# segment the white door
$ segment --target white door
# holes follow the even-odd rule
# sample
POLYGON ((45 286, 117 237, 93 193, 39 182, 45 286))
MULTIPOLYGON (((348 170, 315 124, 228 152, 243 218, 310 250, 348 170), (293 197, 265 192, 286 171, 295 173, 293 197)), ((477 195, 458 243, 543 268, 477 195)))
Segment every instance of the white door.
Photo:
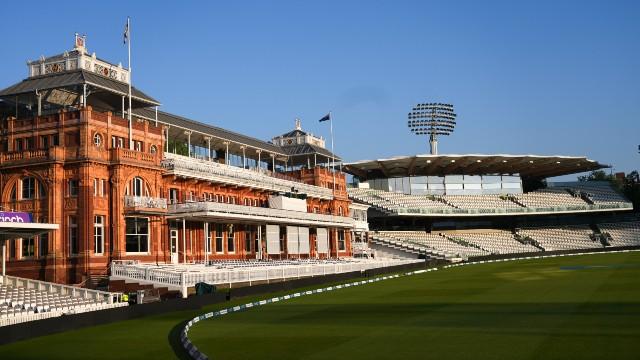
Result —
POLYGON ((178 230, 176 229, 171 229, 170 232, 170 245, 171 263, 176 264, 178 263, 178 243, 179 245, 178 236, 178 230))

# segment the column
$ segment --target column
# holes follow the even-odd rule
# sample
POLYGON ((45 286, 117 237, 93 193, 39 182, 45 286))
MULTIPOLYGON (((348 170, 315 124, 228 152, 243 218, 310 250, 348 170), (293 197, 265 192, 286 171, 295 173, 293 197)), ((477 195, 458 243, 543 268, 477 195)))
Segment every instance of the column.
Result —
POLYGON ((211 152, 211 139, 213 139, 209 136, 207 136, 203 138, 207 141, 208 149, 208 155, 207 157, 209 161, 212 161, 211 152))
POLYGON ((192 131, 186 130, 185 129, 184 134, 187 135, 188 145, 188 156, 191 157, 191 137, 192 131))
POLYGON ((256 150, 257 155, 258 153, 258 157, 257 168, 260 169, 261 155, 262 150, 258 149, 259 150, 256 150))

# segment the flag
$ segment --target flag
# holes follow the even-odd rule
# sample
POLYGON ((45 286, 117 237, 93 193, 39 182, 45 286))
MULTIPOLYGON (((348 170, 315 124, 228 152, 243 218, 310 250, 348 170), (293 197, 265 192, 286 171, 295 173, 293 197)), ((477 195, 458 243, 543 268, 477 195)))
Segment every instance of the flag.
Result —
POLYGON ((129 18, 128 18, 124 29, 123 38, 123 43, 126 44, 129 38, 129 18))
POLYGON ((323 117, 318 121, 320 122, 327 121, 331 120, 331 114, 329 113, 323 117))

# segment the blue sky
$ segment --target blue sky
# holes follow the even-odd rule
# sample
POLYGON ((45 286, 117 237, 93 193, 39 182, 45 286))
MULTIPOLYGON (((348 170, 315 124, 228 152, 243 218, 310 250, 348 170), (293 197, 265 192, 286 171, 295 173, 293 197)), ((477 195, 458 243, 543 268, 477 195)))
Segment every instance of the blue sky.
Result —
POLYGON ((577 1, 493 2, 367 1, 179 2, 135 3, 112 1, 107 3, 11 2, 2 5, 4 16, 0 26, 3 36, 0 79, 2 89, 26 77, 25 60, 56 54, 72 47, 74 32, 86 33, 88 49, 108 61, 126 63, 126 49, 122 43, 122 33, 127 14, 132 17, 133 84, 162 102, 164 110, 264 139, 292 129, 295 117, 302 118, 303 129, 329 137, 328 124, 316 121, 330 110, 334 111, 335 151, 349 161, 428 152, 426 138, 411 135, 406 125, 406 113, 418 102, 447 102, 455 105, 459 123, 453 135, 440 141, 440 153, 490 153, 583 155, 614 166, 614 171, 628 171, 640 168, 640 41, 640 1, 577 1))

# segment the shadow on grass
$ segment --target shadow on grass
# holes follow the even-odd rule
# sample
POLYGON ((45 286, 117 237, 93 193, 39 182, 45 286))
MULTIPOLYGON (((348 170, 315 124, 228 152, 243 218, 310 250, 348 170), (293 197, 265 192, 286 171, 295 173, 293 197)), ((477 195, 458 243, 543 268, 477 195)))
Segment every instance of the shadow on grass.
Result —
POLYGON ((171 348, 176 357, 177 358, 183 360, 191 360, 191 358, 187 351, 184 348, 180 339, 182 329, 183 329, 190 319, 187 319, 174 326, 170 331, 167 338, 171 348))

